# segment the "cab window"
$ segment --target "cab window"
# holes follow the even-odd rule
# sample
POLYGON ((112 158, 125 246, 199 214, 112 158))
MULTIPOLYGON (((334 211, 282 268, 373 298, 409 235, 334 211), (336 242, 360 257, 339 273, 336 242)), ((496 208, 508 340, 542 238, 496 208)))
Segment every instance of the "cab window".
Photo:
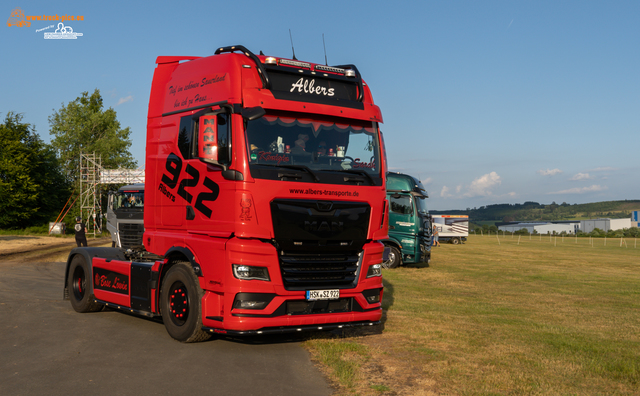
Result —
POLYGON ((411 196, 401 196, 397 198, 390 197, 390 208, 391 212, 399 214, 407 215, 411 215, 413 212, 412 207, 411 196))

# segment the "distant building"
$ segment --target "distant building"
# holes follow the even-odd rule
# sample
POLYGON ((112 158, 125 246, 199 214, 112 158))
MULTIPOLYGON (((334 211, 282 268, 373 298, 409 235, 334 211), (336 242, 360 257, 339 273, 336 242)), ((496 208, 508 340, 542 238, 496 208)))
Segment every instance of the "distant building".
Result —
MULTIPOLYGON (((638 220, 633 221, 629 218, 617 219, 602 218, 600 219, 564 221, 538 222, 505 222, 496 224, 500 231, 513 232, 525 229, 530 233, 546 234, 551 233, 561 234, 563 231, 567 234, 574 234, 580 231, 586 233, 590 233, 596 228, 607 232, 610 230, 621 230, 626 228, 637 227, 638 220)), ((635 211, 636 219, 640 216, 640 211, 635 211)))
POLYGON ((559 234, 563 233, 570 234, 575 234, 580 226, 580 221, 563 221, 561 222, 523 222, 521 223, 517 222, 503 223, 497 227, 501 231, 510 232, 514 232, 525 229, 530 233, 547 234, 547 233, 554 234, 559 234))
POLYGON ((640 211, 634 211, 632 212, 631 221, 631 226, 634 227, 640 227, 640 211))
POLYGON ((580 227, 581 231, 585 233, 589 233, 597 228, 606 232, 610 230, 620 230, 626 228, 631 228, 632 226, 630 218, 622 219, 617 219, 601 218, 603 219, 584 220, 580 221, 580 227))

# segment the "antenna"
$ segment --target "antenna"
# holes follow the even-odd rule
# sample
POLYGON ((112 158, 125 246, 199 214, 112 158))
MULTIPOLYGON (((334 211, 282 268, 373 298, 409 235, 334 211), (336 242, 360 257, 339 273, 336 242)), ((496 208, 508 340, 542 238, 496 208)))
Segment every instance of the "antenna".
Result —
POLYGON ((324 37, 324 33, 322 34, 323 42, 324 51, 325 59, 325 65, 328 66, 326 50, 325 40, 324 37))
POLYGON ((296 55, 295 57, 295 52, 292 38, 291 29, 289 29, 290 37, 292 48, 293 58, 291 59, 296 60, 297 60, 296 55))

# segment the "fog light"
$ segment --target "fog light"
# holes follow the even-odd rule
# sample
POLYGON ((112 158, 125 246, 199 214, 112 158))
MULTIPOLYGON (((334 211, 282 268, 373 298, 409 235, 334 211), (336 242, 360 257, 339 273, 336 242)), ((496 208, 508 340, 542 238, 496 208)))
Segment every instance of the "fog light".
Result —
POLYGON ((383 274, 381 273, 382 265, 380 264, 374 264, 370 266, 369 267, 367 274, 367 278, 376 277, 376 276, 380 276, 383 274))
POLYGON ((270 281, 269 273, 267 267, 261 267, 233 264, 232 266, 234 275, 237 279, 246 280, 259 280, 270 281))
POLYGON ((240 301, 238 307, 236 308, 245 309, 261 309, 265 307, 266 306, 266 302, 262 301, 240 301))
POLYGON ((267 293, 237 293, 233 303, 232 308, 237 309, 241 309, 260 310, 266 308, 275 296, 275 294, 267 293))
POLYGON ((371 290, 366 290, 362 293, 365 298, 369 304, 379 303, 382 289, 369 289, 371 290))
POLYGON ((379 302, 379 295, 371 295, 373 296, 369 296, 366 298, 367 300, 370 304, 379 302))

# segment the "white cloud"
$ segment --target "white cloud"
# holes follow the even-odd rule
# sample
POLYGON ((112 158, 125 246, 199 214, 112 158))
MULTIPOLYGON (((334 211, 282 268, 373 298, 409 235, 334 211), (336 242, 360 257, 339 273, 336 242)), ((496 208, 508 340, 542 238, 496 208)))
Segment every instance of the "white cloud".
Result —
POLYGON ((589 170, 592 172, 600 172, 615 171, 616 169, 617 168, 609 167, 599 167, 589 170))
POLYGON ((432 182, 432 178, 430 177, 429 177, 423 181, 421 179, 422 184, 425 185, 426 185, 432 182))
POLYGON ((458 185, 456 188, 456 193, 460 194, 458 193, 460 193, 462 189, 462 185, 458 185))
POLYGON ((557 194, 581 194, 590 192, 594 192, 606 190, 607 186, 593 185, 589 187, 584 187, 580 188, 578 187, 560 191, 547 193, 548 195, 557 194))
POLYGON ((449 188, 447 186, 443 186, 442 190, 441 191, 440 196, 444 198, 447 198, 452 196, 453 195, 449 193, 449 188))
POLYGON ((570 180, 575 181, 582 180, 593 179, 593 177, 588 174, 590 173, 577 173, 577 174, 573 176, 570 180))
POLYGON ((117 106, 118 106, 124 103, 131 101, 133 101, 133 97, 134 96, 130 95, 129 96, 122 98, 121 97, 116 105, 117 106))
POLYGON ((555 169, 539 170, 536 172, 544 176, 554 176, 563 172, 559 169, 557 168, 555 169))
POLYGON ((509 197, 513 197, 512 198, 517 196, 516 192, 510 192, 507 194, 509 197))
POLYGON ((501 178, 495 171, 488 174, 486 174, 474 180, 471 184, 467 193, 463 194, 468 197, 481 196, 488 196, 492 195, 491 188, 501 184, 501 178))

